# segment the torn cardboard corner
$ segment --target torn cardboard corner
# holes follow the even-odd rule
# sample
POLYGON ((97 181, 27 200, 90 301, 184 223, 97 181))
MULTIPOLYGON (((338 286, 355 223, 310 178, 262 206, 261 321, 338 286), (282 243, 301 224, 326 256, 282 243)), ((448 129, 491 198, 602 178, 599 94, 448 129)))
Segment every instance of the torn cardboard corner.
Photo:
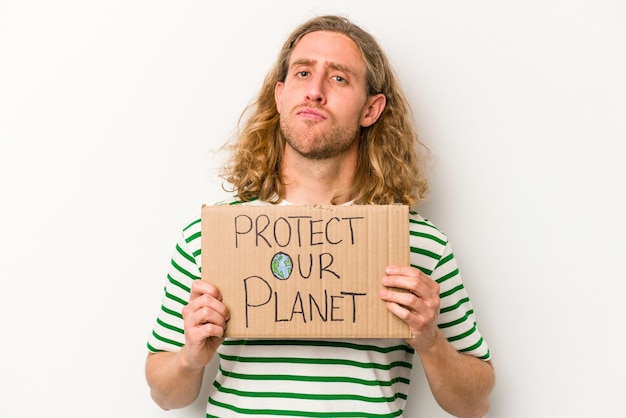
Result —
POLYGON ((212 282, 220 289, 231 316, 226 331, 226 337, 250 338, 410 338, 407 324, 388 311, 386 304, 378 296, 385 267, 390 264, 410 265, 408 206, 398 205, 304 206, 252 206, 240 205, 202 206, 202 279, 212 282))

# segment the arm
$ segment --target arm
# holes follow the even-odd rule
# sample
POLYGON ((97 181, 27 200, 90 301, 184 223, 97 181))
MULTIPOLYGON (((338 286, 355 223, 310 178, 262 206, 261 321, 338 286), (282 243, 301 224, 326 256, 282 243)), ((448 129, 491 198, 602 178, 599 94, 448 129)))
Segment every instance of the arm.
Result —
POLYGON ((173 409, 185 407, 192 403, 197 397, 201 388, 204 368, 196 369, 190 368, 185 362, 184 348, 178 352, 169 352, 149 353, 146 362, 146 375, 150 390, 151 397, 162 409, 173 409))
POLYGON ((197 397, 200 391, 205 367, 211 360, 215 352, 223 340, 224 332, 229 315, 226 307, 221 301, 221 295, 218 289, 209 283, 196 279, 192 284, 189 302, 182 311, 184 323, 185 339, 185 344, 179 352, 168 352, 150 353, 146 361, 146 378, 150 387, 152 399, 163 409, 181 408, 191 404, 197 397))
POLYGON ((428 349, 417 351, 420 358, 433 395, 441 407, 454 416, 463 417, 483 417, 489 409, 489 395, 495 383, 494 373, 491 362, 487 362, 475 357, 457 352, 438 330, 434 344, 428 349))
POLYGON ((474 357, 460 353, 448 342, 437 326, 440 303, 439 294, 439 285, 416 268, 389 266, 386 271, 387 276, 383 278, 383 286, 407 290, 403 291, 383 289, 380 294, 381 298, 387 302, 388 310, 407 322, 412 336, 408 342, 416 351, 420 358, 433 395, 442 408, 451 414, 460 417, 482 417, 489 409, 489 395, 495 383, 495 377, 491 364, 474 357))

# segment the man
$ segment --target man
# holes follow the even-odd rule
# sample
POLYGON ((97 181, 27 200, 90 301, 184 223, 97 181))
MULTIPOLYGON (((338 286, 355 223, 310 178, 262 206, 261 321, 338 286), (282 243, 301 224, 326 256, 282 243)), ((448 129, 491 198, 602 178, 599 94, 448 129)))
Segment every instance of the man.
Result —
MULTIPOLYGON (((481 417, 487 412, 494 379, 489 350, 479 332, 449 244, 445 236, 416 212, 411 212, 411 266, 389 266, 381 282, 386 288, 380 294, 391 312, 407 322, 412 336, 409 340, 379 339, 332 340, 225 340, 223 336, 230 315, 222 301, 220 290, 200 278, 200 221, 192 222, 184 231, 174 254, 161 310, 150 339, 146 373, 153 399, 164 409, 184 407, 198 398, 205 368, 217 351, 221 362, 207 405, 207 416, 361 416, 394 417, 403 415, 414 352, 419 356, 431 390, 438 403, 451 414, 463 417, 481 417)), ((333 16, 313 18, 295 30, 284 45, 274 68, 267 76, 255 104, 250 107, 237 140, 232 145, 232 157, 222 174, 236 193, 237 204, 383 204, 400 203, 415 207, 428 189, 420 168, 419 144, 408 105, 383 52, 371 35, 346 19, 333 16)))

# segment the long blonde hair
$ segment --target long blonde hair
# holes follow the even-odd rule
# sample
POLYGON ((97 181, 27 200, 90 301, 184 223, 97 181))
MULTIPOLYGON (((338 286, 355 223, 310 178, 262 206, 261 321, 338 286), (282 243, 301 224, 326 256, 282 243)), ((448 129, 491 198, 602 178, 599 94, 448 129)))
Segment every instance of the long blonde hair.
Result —
POLYGON ((367 95, 382 93, 386 96, 386 107, 376 123, 366 128, 361 128, 357 169, 354 183, 350 194, 356 204, 388 204, 399 203, 414 206, 424 198, 429 188, 423 170, 428 150, 419 139, 410 107, 387 58, 375 39, 368 33, 347 19, 339 16, 319 16, 306 22, 294 30, 284 44, 274 66, 267 75, 256 99, 244 110, 239 121, 238 133, 234 141, 225 146, 231 151, 230 159, 222 168, 219 175, 230 184, 241 200, 248 201, 256 198, 276 203, 283 199, 284 193, 281 170, 285 142, 279 127, 279 117, 274 98, 274 89, 277 83, 285 80, 292 51, 303 36, 311 32, 322 31, 338 32, 351 38, 361 50, 366 64, 367 95))

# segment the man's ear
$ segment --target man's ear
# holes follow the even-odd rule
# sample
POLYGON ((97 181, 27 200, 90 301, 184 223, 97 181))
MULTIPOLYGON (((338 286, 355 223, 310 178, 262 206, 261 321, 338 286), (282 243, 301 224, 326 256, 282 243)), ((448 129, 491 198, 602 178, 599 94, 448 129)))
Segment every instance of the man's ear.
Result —
POLYGON ((361 120, 361 127, 368 127, 374 124, 378 119, 384 110, 386 106, 386 96, 381 93, 374 95, 369 97, 366 105, 364 108, 363 114, 361 120))
POLYGON ((280 99, 283 91, 284 83, 282 82, 277 82, 275 89, 274 95, 276 108, 277 108, 277 112, 280 113, 281 109, 281 103, 280 99))

